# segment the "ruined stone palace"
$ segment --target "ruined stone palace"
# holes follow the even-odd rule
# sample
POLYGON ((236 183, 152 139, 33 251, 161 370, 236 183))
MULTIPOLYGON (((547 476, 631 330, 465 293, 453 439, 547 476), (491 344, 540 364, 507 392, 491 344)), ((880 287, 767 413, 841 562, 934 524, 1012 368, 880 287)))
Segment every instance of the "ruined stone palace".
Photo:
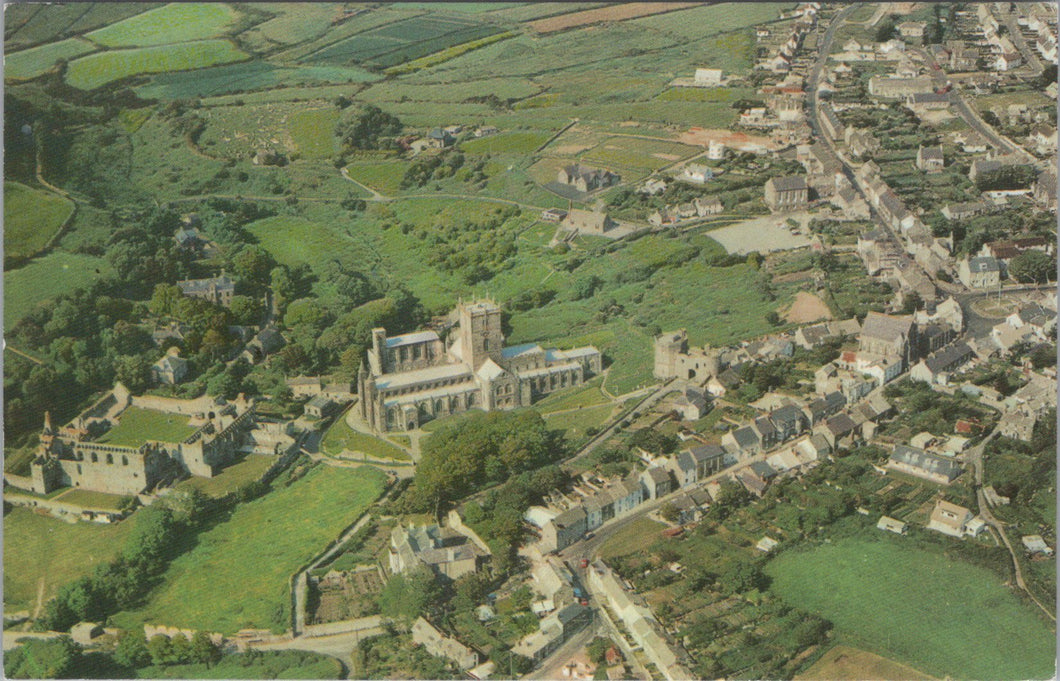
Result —
POLYGON ((362 363, 358 378, 359 407, 364 420, 378 431, 399 431, 415 429, 431 419, 473 409, 488 411, 526 406, 539 397, 567 387, 578 385, 602 369, 601 353, 593 346, 567 350, 545 349, 533 343, 506 347, 501 325, 501 308, 492 300, 462 303, 450 314, 444 338, 434 331, 421 331, 389 338, 383 328, 373 329, 372 348, 367 351, 367 363, 362 363))

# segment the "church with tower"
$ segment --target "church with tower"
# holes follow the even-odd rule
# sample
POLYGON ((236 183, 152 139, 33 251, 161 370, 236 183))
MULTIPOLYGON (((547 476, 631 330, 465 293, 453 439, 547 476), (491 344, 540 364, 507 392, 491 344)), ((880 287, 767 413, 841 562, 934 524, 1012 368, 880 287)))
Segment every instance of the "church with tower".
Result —
POLYGON ((376 431, 385 432, 412 430, 433 419, 473 409, 488 411, 527 406, 540 397, 567 387, 578 385, 602 370, 602 354, 593 346, 567 350, 545 349, 534 343, 506 347, 501 325, 501 308, 491 299, 460 303, 449 317, 449 325, 444 338, 430 329, 389 338, 384 328, 373 329, 371 348, 358 374, 359 407, 362 416, 376 431))

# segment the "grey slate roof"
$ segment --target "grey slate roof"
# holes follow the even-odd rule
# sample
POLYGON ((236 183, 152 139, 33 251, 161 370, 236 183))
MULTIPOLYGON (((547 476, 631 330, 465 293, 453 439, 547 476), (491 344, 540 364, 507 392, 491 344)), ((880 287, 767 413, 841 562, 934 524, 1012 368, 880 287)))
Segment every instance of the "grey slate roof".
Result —
POLYGON ((904 445, 896 445, 890 459, 922 470, 929 473, 944 475, 951 481, 961 474, 961 469, 955 460, 931 454, 923 450, 904 445))
POLYGON ((800 175, 775 177, 770 180, 776 191, 790 191, 803 190, 807 189, 805 177, 800 175))
POLYGON ((932 373, 937 373, 958 365, 973 357, 974 353, 968 345, 962 341, 944 347, 929 357, 924 360, 927 367, 932 373))
POLYGON ((914 321, 911 316, 894 317, 875 312, 868 312, 862 327, 862 336, 881 340, 891 343, 895 341, 903 334, 908 339, 914 321))
POLYGON ((748 448, 756 446, 760 443, 759 435, 753 429, 748 426, 744 426, 735 430, 732 434, 738 445, 742 448, 748 448))
POLYGON ((974 273, 979 272, 1000 272, 1000 264, 995 258, 988 256, 978 256, 969 259, 968 264, 969 270, 974 273))

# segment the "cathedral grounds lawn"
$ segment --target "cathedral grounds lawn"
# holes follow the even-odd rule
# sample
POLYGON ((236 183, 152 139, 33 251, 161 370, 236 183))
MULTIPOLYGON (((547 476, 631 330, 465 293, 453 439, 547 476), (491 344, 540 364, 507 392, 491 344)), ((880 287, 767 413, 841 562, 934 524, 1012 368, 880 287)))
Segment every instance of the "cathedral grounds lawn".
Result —
POLYGON ((97 565, 109 561, 120 551, 132 525, 126 522, 110 525, 81 522, 72 524, 47 516, 38 515, 27 509, 16 507, 4 516, 3 524, 4 610, 28 610, 32 613, 37 604, 38 590, 42 588, 45 601, 53 596, 61 586, 90 573, 97 565))
POLYGON ((910 538, 884 537, 874 540, 848 538, 810 549, 783 552, 765 567, 772 580, 771 590, 792 606, 815 613, 833 622, 840 638, 860 648, 871 650, 940 678, 946 676, 958 679, 1044 679, 1054 675, 1055 635, 1034 607, 1024 604, 990 570, 944 557, 939 553, 905 545, 910 538))
POLYGON ((322 448, 326 454, 333 456, 340 456, 345 450, 357 454, 362 453, 374 457, 399 461, 410 461, 411 457, 403 450, 391 443, 376 437, 355 431, 348 426, 345 421, 345 414, 338 416, 336 422, 329 428, 322 441, 322 448))
POLYGON ((288 582, 291 575, 353 523, 383 490, 385 475, 369 466, 351 469, 317 465, 297 479, 301 466, 273 481, 271 491, 263 497, 238 506, 227 519, 196 537, 195 547, 172 562, 163 577, 163 584, 152 593, 142 610, 118 613, 114 619, 119 627, 134 627, 147 622, 232 634, 241 628, 268 628, 280 632, 290 627, 290 597, 288 582))
POLYGON ((196 428, 188 425, 188 417, 175 414, 171 414, 134 407, 129 407, 120 414, 118 424, 98 439, 102 443, 137 447, 149 440, 169 442, 180 442, 194 433, 196 428))

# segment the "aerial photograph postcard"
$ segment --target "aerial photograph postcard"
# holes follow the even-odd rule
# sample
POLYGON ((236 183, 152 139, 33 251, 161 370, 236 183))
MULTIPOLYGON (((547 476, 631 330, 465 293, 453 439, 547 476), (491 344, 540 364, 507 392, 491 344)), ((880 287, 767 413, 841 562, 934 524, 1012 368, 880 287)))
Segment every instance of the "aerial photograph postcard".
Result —
POLYGON ((5 2, 3 17, 3 675, 14 679, 437 679, 569 681, 1035 681, 1057 678, 1057 2, 5 2))

